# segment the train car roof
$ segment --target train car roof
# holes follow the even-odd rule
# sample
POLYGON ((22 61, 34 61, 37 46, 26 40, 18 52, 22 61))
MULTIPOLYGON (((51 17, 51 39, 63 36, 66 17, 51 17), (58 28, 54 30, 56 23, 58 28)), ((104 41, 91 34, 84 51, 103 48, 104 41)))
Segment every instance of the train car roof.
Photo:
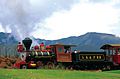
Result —
POLYGON ((68 44, 54 44, 49 46, 61 46, 68 47, 66 46, 75 47, 78 45, 68 44))
POLYGON ((103 45, 100 49, 107 49, 111 47, 120 47, 120 44, 107 44, 103 45))
POLYGON ((105 54, 105 52, 103 51, 81 51, 78 53, 83 54, 105 54))

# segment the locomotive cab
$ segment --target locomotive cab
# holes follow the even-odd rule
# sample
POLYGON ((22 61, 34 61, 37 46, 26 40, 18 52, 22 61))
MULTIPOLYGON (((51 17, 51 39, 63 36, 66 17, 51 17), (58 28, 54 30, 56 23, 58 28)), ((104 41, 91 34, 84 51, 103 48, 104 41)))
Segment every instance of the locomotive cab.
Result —
POLYGON ((120 65, 120 44, 106 44, 102 46, 101 49, 103 49, 106 53, 106 60, 113 62, 114 65, 120 65))
POLYGON ((57 59, 56 57, 57 61, 58 62, 72 62, 72 54, 71 56, 72 52, 71 47, 76 45, 68 45, 58 44, 54 44, 56 45, 51 45, 53 49, 54 47, 54 52, 56 53, 57 59))

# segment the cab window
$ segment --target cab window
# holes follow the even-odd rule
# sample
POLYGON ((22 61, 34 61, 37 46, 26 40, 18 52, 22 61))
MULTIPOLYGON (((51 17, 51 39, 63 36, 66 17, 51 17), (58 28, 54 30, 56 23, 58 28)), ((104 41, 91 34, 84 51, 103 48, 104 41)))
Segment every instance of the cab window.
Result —
POLYGON ((64 47, 65 52, 64 50, 65 53, 70 53, 71 51, 71 47, 69 46, 68 46, 64 47))
POLYGON ((63 52, 63 48, 62 47, 58 47, 58 52, 61 53, 63 52))

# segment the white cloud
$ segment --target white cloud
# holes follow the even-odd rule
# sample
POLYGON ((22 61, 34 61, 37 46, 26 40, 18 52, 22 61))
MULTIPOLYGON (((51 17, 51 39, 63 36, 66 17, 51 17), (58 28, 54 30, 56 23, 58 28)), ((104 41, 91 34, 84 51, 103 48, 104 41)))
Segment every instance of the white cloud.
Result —
POLYGON ((49 17, 45 20, 43 24, 45 26, 43 27, 51 28, 51 30, 52 31, 48 32, 45 31, 47 30, 45 30, 39 34, 43 37, 41 38, 48 39, 58 39, 71 36, 76 36, 74 35, 78 36, 87 32, 98 32, 109 33, 113 33, 112 30, 116 29, 115 24, 117 24, 119 20, 119 10, 113 7, 113 4, 111 2, 107 3, 92 3, 88 2, 84 1, 86 2, 79 3, 75 5, 70 9, 72 10, 67 11, 63 10, 58 12, 54 12, 51 17, 49 17), (44 32, 46 32, 46 33, 44 35, 44 32))
POLYGON ((10 32, 11 31, 14 36, 19 37, 17 38, 24 39, 22 38, 30 35, 34 35, 36 37, 46 39, 58 39, 71 36, 77 36, 83 34, 87 32, 96 32, 113 33, 119 35, 119 33, 120 33, 118 29, 120 29, 119 27, 120 23, 119 24, 120 18, 119 20, 120 6, 120 0, 68 0, 70 1, 66 0, 1 0, 0 3, 0 21, 1 25, 0 27, 0 31, 10 32))
POLYGON ((36 24, 37 26, 39 22, 40 23, 46 18, 51 15, 54 11, 63 10, 63 9, 68 10, 69 10, 71 5, 77 2, 79 0, 68 0, 70 1, 62 0, 0 0, 0 21, 1 25, 5 32, 9 32, 8 31, 9 28, 16 39, 21 40, 25 38, 26 37, 32 36, 30 35, 32 34, 30 33, 35 32, 36 28, 42 30, 41 28, 45 28, 42 26, 36 27, 36 24))

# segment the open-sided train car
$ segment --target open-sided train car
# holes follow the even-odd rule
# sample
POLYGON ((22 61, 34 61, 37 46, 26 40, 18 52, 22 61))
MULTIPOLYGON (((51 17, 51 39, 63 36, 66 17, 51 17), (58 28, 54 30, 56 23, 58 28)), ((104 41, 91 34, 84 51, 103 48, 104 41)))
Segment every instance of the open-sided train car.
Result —
POLYGON ((105 53, 106 51, 106 60, 112 62, 112 64, 111 68, 116 69, 120 69, 120 44, 106 44, 104 45, 100 48, 104 50, 105 53))

